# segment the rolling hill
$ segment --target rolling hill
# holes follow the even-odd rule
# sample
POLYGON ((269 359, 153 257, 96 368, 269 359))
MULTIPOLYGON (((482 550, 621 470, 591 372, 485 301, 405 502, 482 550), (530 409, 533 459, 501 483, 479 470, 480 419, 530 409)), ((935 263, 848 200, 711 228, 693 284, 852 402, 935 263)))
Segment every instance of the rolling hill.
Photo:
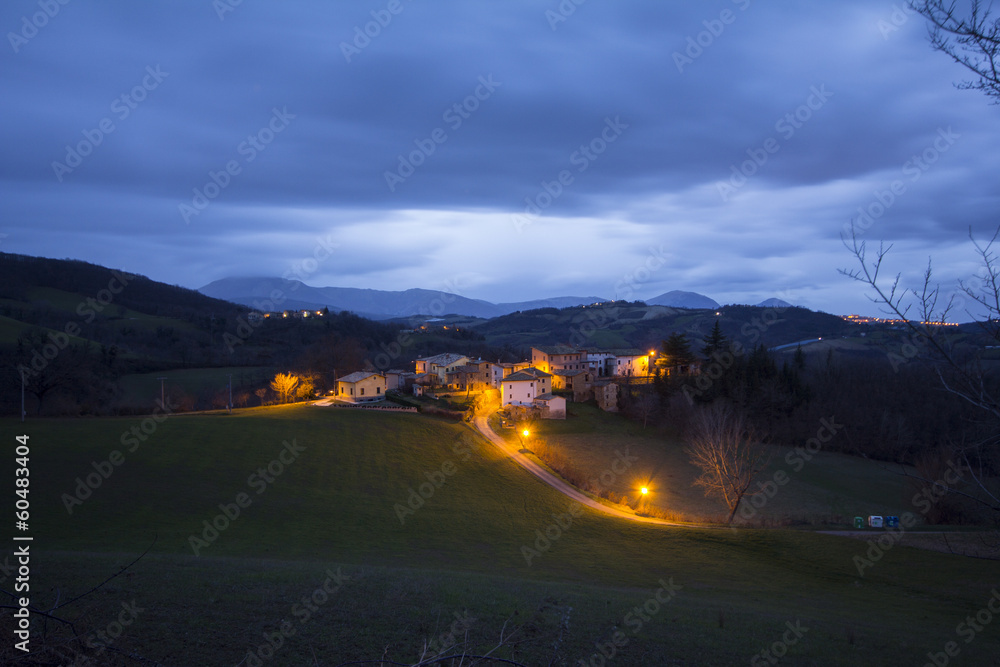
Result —
POLYGON ((726 306, 708 310, 676 308, 625 302, 615 302, 601 305, 559 309, 550 308, 525 311, 465 325, 484 336, 488 344, 495 346, 526 347, 539 344, 568 344, 596 348, 622 348, 631 347, 646 349, 657 345, 672 332, 685 333, 696 352, 702 341, 718 320, 723 333, 732 341, 750 349, 758 344, 771 347, 811 338, 845 335, 853 332, 851 324, 836 316, 799 307, 767 308, 756 306, 726 306))
POLYGON ((598 297, 574 297, 570 296, 497 304, 477 299, 471 299, 447 292, 415 288, 399 291, 336 287, 311 287, 297 280, 267 277, 219 279, 199 289, 203 294, 260 309, 268 309, 266 305, 270 294, 277 290, 290 300, 272 309, 299 308, 315 309, 326 307, 337 312, 346 310, 371 319, 407 318, 416 315, 435 316, 453 314, 484 318, 491 318, 523 310, 545 307, 568 307, 604 301, 598 297))
MULTIPOLYGON (((497 650, 495 656, 530 665, 587 663, 619 628, 628 641, 615 648, 615 665, 742 665, 780 639, 788 621, 809 629, 784 660, 792 664, 917 664, 955 637, 955 624, 987 603, 996 564, 892 545, 860 576, 854 558, 870 548, 863 542, 805 531, 651 527, 572 508, 560 493, 540 483, 463 425, 423 416, 300 406, 168 418, 122 459, 96 488, 77 489, 138 419, 42 420, 30 423, 31 465, 46 472, 32 480, 32 529, 46 538, 34 543, 32 604, 75 619, 87 632, 105 628, 130 601, 143 611, 117 638, 114 648, 159 664, 258 664, 247 653, 274 657, 272 664, 340 664, 353 660, 391 660, 414 665, 426 643, 442 637, 456 617, 469 620, 470 653, 490 652, 504 627, 516 641, 497 650), (122 574, 82 600, 73 599, 115 572, 122 574), (291 628, 277 648, 269 639, 286 620, 291 628), (151 552, 123 573, 122 569, 152 544, 151 552), (87 496, 68 511, 66 497, 87 496), (669 600, 662 595, 663 581, 675 589, 669 600)), ((1000 649, 996 633, 985 632, 963 650, 963 664, 989 664, 1000 649)), ((71 630, 55 624, 32 646, 64 648, 72 639, 71 630)), ((601 416, 623 447, 630 437, 613 416, 601 416)), ((654 463, 641 458, 623 476, 649 474, 654 463)), ((598 466, 609 466, 616 453, 594 454, 598 466)), ((9 480, 15 466, 13 455, 0 466, 9 480)), ((0 625, 8 633, 14 618, 5 609, 0 625)), ((8 642, 0 661, 10 663, 13 650, 8 642)))

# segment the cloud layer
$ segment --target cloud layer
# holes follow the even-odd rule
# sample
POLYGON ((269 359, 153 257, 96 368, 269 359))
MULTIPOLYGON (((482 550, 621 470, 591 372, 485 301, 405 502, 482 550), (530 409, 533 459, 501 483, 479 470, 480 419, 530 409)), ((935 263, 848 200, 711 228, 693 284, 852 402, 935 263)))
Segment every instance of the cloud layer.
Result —
POLYGON ((851 219, 862 219, 865 239, 894 241, 893 269, 917 276, 932 253, 945 285, 975 270, 967 233, 990 234, 997 223, 1000 114, 981 95, 954 89, 964 72, 928 46, 923 19, 905 13, 900 2, 850 0, 831 4, 721 0, 695 3, 479 2, 391 0, 351 3, 152 2, 100 4, 15 1, 0 8, 7 43, 0 67, 6 86, 0 167, 0 250, 84 259, 194 288, 225 276, 285 274, 295 267, 308 284, 395 289, 451 289, 473 298, 507 301, 570 294, 615 295, 615 286, 660 251, 668 260, 635 288, 634 298, 676 289, 704 292, 721 302, 754 302, 772 296, 830 312, 873 311, 862 289, 836 272, 852 263, 839 238, 851 219), (326 262, 307 262, 324 243, 337 249, 326 262))

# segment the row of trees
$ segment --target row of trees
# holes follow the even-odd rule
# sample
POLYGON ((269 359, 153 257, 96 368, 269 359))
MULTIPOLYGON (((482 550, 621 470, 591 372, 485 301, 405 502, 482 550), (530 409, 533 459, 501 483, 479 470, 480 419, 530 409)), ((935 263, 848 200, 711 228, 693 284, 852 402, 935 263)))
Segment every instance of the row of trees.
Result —
MULTIPOLYGON (((996 422, 984 422, 977 407, 941 386, 941 366, 914 355, 902 364, 892 355, 912 340, 912 335, 894 331, 885 339, 890 349, 854 355, 805 355, 800 348, 780 363, 773 353, 760 346, 747 351, 728 339, 716 325, 700 344, 700 356, 689 351, 695 346, 682 334, 672 334, 660 347, 666 374, 656 368, 650 385, 634 385, 623 396, 625 414, 645 424, 660 424, 685 437, 692 458, 704 473, 699 483, 726 502, 729 511, 735 512, 744 496, 736 492, 759 470, 761 458, 751 454, 759 443, 759 454, 768 450, 767 443, 802 444, 814 435, 823 418, 843 425, 836 437, 823 445, 826 451, 840 451, 881 461, 913 476, 916 487, 931 485, 941 477, 913 472, 938 470, 951 460, 975 471, 975 479, 986 479, 1000 472, 997 446, 982 446, 995 440, 996 422), (689 373, 679 372, 686 364, 692 369, 689 373), (716 443, 716 450, 709 452, 710 442, 716 443)), ((978 386, 988 394, 1000 389, 997 376, 984 372, 978 386)), ((988 488, 980 489, 976 483, 953 491, 989 500, 988 488)), ((943 511, 947 502, 935 507, 943 511)))
MULTIPOLYGON (((809 415, 807 421, 835 406, 843 422, 864 422, 866 438, 852 437, 849 427, 845 438, 857 453, 912 462, 914 472, 904 471, 918 484, 948 498, 964 497, 985 510, 1000 524, 1000 496, 995 481, 1000 472, 1000 385, 995 372, 976 354, 963 354, 941 328, 927 324, 946 322, 956 304, 933 283, 930 262, 921 285, 908 290, 897 275, 884 278, 884 267, 890 248, 882 245, 872 254, 853 226, 845 244, 857 262, 855 269, 842 271, 872 290, 872 298, 890 317, 905 321, 909 354, 865 368, 853 363, 835 365, 829 357, 825 368, 811 373, 814 394, 801 378, 805 360, 798 353, 791 371, 786 363, 779 373, 762 349, 724 366, 720 332, 717 324, 702 350, 709 364, 714 357, 720 368, 709 386, 692 400, 712 404, 697 411, 690 421, 688 454, 703 472, 699 482, 710 493, 720 496, 730 509, 730 521, 767 461, 753 444, 767 437, 754 429, 762 423, 789 436, 794 430, 796 410, 809 415), (960 483, 948 483, 941 471, 956 464, 966 471, 960 483)), ((975 0, 960 5, 949 0, 910 0, 909 7, 929 22, 931 45, 971 72, 975 78, 959 85, 1000 102, 1000 22, 991 5, 975 0)), ((1000 344, 1000 263, 994 247, 1000 237, 1000 227, 987 243, 972 242, 981 264, 977 282, 960 284, 960 293, 978 307, 982 333, 1000 344)), ((692 355, 679 337, 673 336, 663 343, 662 368, 681 369, 692 355)), ((665 399, 671 394, 670 383, 658 378, 657 393, 665 399)))

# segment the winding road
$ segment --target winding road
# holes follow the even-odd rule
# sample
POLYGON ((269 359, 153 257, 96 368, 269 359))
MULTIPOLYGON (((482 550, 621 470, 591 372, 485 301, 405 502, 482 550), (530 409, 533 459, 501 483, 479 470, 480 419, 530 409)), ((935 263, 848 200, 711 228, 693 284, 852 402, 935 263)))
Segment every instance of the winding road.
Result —
POLYGON ((472 423, 478 431, 504 454, 547 484, 571 499, 579 503, 602 513, 636 522, 657 525, 691 527, 687 525, 656 518, 640 516, 605 505, 592 499, 574 487, 536 463, 509 444, 490 427, 486 417, 478 416, 473 419, 472 423))

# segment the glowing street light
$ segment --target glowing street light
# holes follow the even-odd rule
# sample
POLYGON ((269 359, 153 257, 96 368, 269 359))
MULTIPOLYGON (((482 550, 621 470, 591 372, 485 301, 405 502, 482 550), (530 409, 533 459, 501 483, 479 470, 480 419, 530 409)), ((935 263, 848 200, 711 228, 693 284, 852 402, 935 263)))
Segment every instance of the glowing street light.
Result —
POLYGON ((528 429, 524 429, 526 430, 523 430, 523 435, 524 437, 528 437, 530 434, 529 430, 528 429))
POLYGON ((643 487, 641 488, 641 492, 643 495, 647 495, 649 491, 648 487, 643 487))

